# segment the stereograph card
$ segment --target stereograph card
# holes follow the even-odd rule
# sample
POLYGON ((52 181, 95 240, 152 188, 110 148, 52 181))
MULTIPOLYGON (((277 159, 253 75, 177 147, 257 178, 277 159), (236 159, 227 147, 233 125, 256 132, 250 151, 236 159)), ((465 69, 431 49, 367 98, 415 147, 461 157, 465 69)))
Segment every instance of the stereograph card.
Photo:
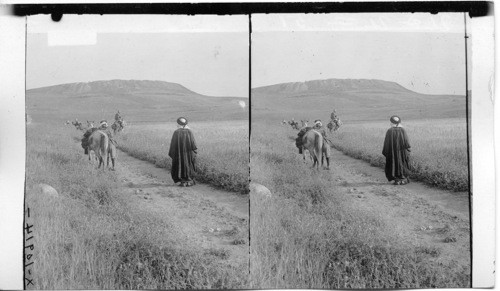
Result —
POLYGON ((0 232, 0 289, 361 289, 494 288, 495 264, 494 53, 493 4, 488 2, 368 3, 178 3, 63 5, 24 4, 11 2, 0 8, 0 61, 2 86, 0 102, 0 232))

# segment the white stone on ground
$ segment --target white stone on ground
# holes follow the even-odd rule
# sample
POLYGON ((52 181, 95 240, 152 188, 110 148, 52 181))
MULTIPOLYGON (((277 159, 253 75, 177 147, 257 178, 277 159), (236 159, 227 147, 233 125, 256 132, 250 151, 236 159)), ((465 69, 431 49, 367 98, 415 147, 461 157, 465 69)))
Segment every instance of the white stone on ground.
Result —
POLYGON ((57 191, 52 187, 51 186, 46 184, 41 183, 36 185, 36 188, 40 194, 55 197, 59 197, 59 195, 57 191))
POLYGON ((260 184, 253 182, 251 182, 250 185, 250 192, 253 194, 259 195, 268 198, 272 197, 272 194, 270 190, 266 187, 260 184))

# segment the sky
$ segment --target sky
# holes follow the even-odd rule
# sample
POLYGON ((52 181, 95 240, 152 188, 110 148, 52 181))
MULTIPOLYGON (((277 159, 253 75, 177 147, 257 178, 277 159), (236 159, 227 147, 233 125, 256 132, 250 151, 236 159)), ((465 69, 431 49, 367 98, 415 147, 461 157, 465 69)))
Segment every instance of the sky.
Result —
POLYGON ((377 79, 396 82, 409 89, 423 94, 465 94, 465 62, 464 23, 463 14, 387 14, 344 14, 258 15, 252 16, 252 88, 286 82, 301 82, 311 80, 335 78, 344 79, 377 79))
MULTIPOLYGON (((66 83, 116 79, 158 80, 178 83, 198 93, 213 96, 230 96, 247 97, 249 82, 249 56, 248 17, 244 15, 234 16, 132 15, 65 15, 59 23, 51 21, 48 15, 28 16, 27 89, 66 83)), ((463 94, 465 90, 464 21, 462 13, 417 14, 405 13, 362 13, 340 14, 252 14, 252 74, 251 87, 256 87, 286 82, 297 82, 328 78, 377 79, 396 82, 409 89, 426 94, 463 94)))
POLYGON ((91 16, 65 15, 60 23, 51 22, 49 15, 28 16, 27 67, 27 89, 67 83, 117 79, 156 80, 178 83, 195 92, 211 96, 225 96, 248 97, 249 48, 247 16, 136 16, 131 15, 111 16, 91 16))

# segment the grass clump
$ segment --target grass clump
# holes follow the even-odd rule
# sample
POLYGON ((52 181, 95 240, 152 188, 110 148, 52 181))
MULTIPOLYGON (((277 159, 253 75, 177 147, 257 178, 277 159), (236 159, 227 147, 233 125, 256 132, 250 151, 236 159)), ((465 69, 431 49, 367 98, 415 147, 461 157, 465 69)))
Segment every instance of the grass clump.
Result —
POLYGON ((117 284, 122 289, 210 289, 233 288, 240 286, 241 282, 239 277, 234 275, 238 270, 226 266, 222 263, 229 255, 224 253, 219 250, 213 250, 203 253, 187 253, 171 248, 154 245, 147 241, 143 240, 127 245, 127 248, 122 250, 120 260, 114 277, 117 284))
POLYGON ((454 284, 454 286, 467 286, 470 281, 470 276, 452 270, 453 266, 434 262, 429 258, 436 257, 436 253, 422 252, 421 247, 413 250, 393 248, 384 246, 373 246, 357 241, 334 241, 327 247, 330 250, 323 274, 328 285, 344 289, 407 288, 437 288, 454 284))

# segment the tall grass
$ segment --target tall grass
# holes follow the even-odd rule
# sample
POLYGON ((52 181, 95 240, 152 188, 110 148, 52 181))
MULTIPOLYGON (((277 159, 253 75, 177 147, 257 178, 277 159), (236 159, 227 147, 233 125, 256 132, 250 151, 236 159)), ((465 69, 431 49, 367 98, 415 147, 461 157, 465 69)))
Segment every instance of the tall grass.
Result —
POLYGON ((95 165, 90 165, 79 143, 81 133, 69 128, 50 128, 39 126, 29 126, 27 134, 26 197, 26 207, 30 207, 34 238, 34 256, 33 275, 34 289, 168 289, 243 288, 246 283, 246 273, 243 266, 230 266, 219 253, 192 247, 179 248, 179 242, 171 235, 172 231, 165 222, 127 204, 122 195, 114 172, 97 170, 95 165), (38 183, 49 184, 59 192, 59 197, 44 196, 35 189, 38 183))
MULTIPOLYGON (((468 183, 467 147, 466 136, 466 119, 445 119, 443 120, 429 120, 407 121, 403 124, 409 137, 411 145, 412 178, 422 181, 432 186, 457 191, 468 191, 468 183)), ((335 133, 331 139, 335 147, 350 156, 370 162, 370 164, 381 167, 385 167, 385 159, 382 153, 382 149, 386 132, 389 127, 389 122, 372 122, 360 124, 344 124, 338 133, 335 133)))
POLYGON ((251 288, 324 288, 328 289, 367 288, 387 288, 467 287, 470 283, 470 269, 466 262, 460 264, 439 262, 440 250, 430 245, 417 245, 400 237, 393 225, 388 224, 390 218, 376 210, 364 211, 357 209, 337 185, 329 171, 314 172, 310 167, 306 167, 296 153, 285 150, 293 146, 292 141, 278 134, 281 128, 255 123, 252 126, 251 149, 251 180, 264 185, 270 189, 273 194, 271 198, 260 197, 256 195, 251 195, 251 229, 251 288))
MULTIPOLYGON (((205 182, 226 190, 243 193, 249 193, 249 169, 248 160, 249 154, 248 131, 248 121, 223 121, 220 122, 194 123, 190 125, 196 140, 198 149, 197 162, 198 171, 195 176, 198 181, 205 182)), ((119 148, 137 158, 151 162, 160 167, 170 170, 171 166, 171 160, 168 154, 171 138, 176 127, 174 123, 162 125, 148 125, 128 130, 118 136, 119 148)))

